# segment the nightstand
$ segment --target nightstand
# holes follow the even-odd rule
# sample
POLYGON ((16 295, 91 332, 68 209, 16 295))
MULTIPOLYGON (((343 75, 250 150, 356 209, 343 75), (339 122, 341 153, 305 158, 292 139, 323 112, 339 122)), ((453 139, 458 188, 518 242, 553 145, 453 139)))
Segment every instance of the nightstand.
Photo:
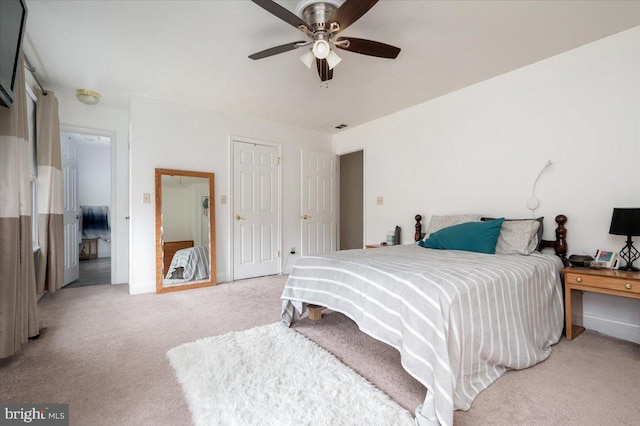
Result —
POLYGON ((604 269, 599 270, 595 269, 581 269, 570 267, 562 269, 565 275, 565 305, 566 327, 566 339, 571 340, 584 331, 584 327, 572 325, 571 313, 572 299, 572 290, 579 290, 612 295, 630 298, 640 299, 640 273, 624 271, 604 269))

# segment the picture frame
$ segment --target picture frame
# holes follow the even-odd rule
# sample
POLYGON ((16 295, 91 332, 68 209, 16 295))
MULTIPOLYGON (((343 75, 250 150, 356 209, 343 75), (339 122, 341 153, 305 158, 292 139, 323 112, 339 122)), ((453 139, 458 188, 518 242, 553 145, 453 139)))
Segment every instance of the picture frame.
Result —
POLYGON ((598 269, 603 268, 610 269, 614 269, 618 267, 619 261, 617 252, 612 251, 608 250, 598 249, 594 257, 595 260, 591 263, 591 266, 598 269))

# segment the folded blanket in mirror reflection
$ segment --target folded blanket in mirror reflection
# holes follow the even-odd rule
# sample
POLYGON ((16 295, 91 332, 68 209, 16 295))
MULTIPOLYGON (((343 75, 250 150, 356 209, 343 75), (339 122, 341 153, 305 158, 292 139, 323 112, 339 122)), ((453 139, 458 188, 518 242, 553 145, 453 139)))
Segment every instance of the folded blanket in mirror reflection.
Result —
POLYGON ((109 209, 108 206, 80 206, 81 212, 82 210, 81 219, 82 239, 87 239, 98 238, 106 241, 110 241, 109 209))
POLYGON ((167 279, 180 279, 187 281, 203 280, 209 278, 209 256, 207 247, 198 246, 179 250, 175 253, 170 265, 169 269, 165 277, 167 279))

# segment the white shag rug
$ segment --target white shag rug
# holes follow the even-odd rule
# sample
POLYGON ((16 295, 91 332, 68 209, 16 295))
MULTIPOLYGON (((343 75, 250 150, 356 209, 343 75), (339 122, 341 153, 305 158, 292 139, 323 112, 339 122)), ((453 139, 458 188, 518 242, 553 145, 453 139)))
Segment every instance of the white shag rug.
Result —
POLYGON ((402 407, 324 349, 294 330, 277 323, 244 331, 202 339, 173 348, 167 354, 181 384, 192 414, 196 426, 208 425, 314 425, 413 425, 414 421, 410 412, 402 407))

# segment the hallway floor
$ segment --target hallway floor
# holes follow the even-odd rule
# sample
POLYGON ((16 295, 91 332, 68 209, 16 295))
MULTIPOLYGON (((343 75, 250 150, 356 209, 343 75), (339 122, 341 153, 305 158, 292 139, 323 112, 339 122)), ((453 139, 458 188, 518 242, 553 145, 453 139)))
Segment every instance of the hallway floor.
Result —
POLYGON ((79 279, 63 287, 66 288, 71 288, 89 286, 103 284, 111 284, 111 257, 103 257, 89 260, 81 260, 79 264, 80 271, 79 274, 79 279))

